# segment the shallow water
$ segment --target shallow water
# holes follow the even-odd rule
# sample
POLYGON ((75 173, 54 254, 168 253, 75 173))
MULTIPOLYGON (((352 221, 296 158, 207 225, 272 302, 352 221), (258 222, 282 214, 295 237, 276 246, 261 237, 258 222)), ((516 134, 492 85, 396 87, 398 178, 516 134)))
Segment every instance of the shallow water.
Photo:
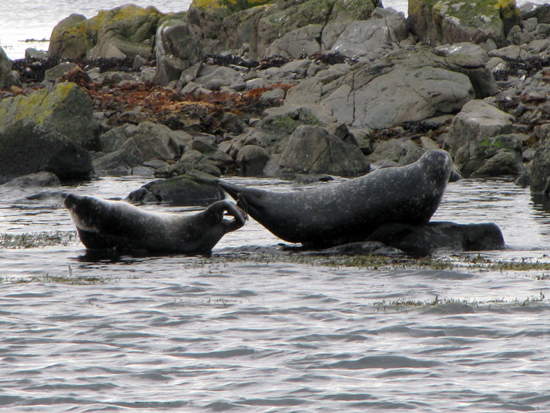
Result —
MULTIPOLYGON (((439 252, 440 258, 452 258, 457 264, 454 268, 414 265, 385 265, 365 267, 320 264, 315 260, 300 262, 231 254, 229 248, 244 245, 275 245, 280 241, 254 222, 223 238, 210 257, 124 257, 120 260, 93 259, 74 236, 74 225, 55 199, 39 202, 15 202, 29 194, 0 187, 0 234, 18 237, 31 233, 52 236, 40 247, 0 249, 1 276, 0 317, 0 407, 16 412, 172 411, 323 412, 372 410, 379 411, 478 411, 549 410, 550 398, 547 376, 550 366, 549 277, 543 270, 502 271, 462 265, 470 256, 495 260, 544 260, 548 250, 549 215, 531 202, 528 190, 507 181, 465 180, 450 184, 434 219, 466 223, 494 221, 501 227, 509 247, 502 251, 456 255, 439 252)), ((109 178, 67 190, 104 197, 124 196, 147 180, 109 178)), ((279 181, 230 178, 239 183, 288 191, 290 185, 279 181)), ((151 205, 150 209, 186 210, 151 205)))
MULTIPOLYGON (((52 30, 56 24, 73 13, 82 14, 88 18, 95 16, 101 10, 109 10, 128 3, 135 4, 142 7, 153 6, 164 13, 186 11, 191 3, 191 0, 96 0, 92 1, 84 0, 19 0, 16 5, 12 2, 5 0, 0 2, 0 45, 6 52, 10 59, 23 59, 27 48, 35 48, 39 50, 47 50, 49 42, 33 41, 34 40, 49 40, 52 30)), ((407 14, 408 0, 383 0, 384 7, 390 7, 407 14)), ((540 4, 545 4, 549 0, 530 0, 531 3, 540 4)), ((526 4, 526 0, 517 1, 517 5, 526 4)))

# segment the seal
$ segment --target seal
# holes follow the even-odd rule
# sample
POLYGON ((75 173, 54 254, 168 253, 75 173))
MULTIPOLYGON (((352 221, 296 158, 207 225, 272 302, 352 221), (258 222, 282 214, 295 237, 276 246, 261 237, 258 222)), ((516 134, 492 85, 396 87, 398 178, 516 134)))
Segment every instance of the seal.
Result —
POLYGON ((415 225, 420 225, 428 222, 438 207, 453 168, 451 157, 445 150, 432 150, 427 152, 416 162, 407 166, 378 169, 366 175, 342 183, 305 190, 288 192, 273 192, 236 185, 219 180, 219 185, 236 200, 238 205, 257 221, 278 237, 286 241, 316 247, 323 247, 364 240, 380 225, 390 223, 401 223, 415 225))
POLYGON ((80 196, 69 194, 65 196, 64 204, 77 228, 82 243, 89 249, 114 249, 118 251, 136 251, 143 250, 154 253, 167 254, 177 253, 184 254, 208 254, 226 233, 239 229, 244 225, 247 218, 246 213, 236 205, 228 201, 215 202, 203 211, 191 216, 171 213, 157 213, 146 211, 123 201, 110 201, 88 196, 80 196), (225 212, 234 218, 232 220, 224 219, 225 212))

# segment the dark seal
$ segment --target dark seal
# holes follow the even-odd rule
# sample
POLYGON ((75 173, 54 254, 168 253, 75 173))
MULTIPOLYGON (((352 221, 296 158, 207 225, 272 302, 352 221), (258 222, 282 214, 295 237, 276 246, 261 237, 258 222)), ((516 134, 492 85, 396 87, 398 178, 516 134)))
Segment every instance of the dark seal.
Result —
POLYGON ((226 233, 239 229, 244 225, 247 218, 246 213, 234 204, 227 201, 218 201, 203 211, 191 216, 176 214, 163 214, 146 211, 122 201, 109 201, 93 197, 70 194, 65 197, 64 204, 77 228, 82 243, 89 249, 128 251, 145 251, 163 254, 179 253, 184 254, 208 254, 211 250, 226 233), (233 217, 232 221, 223 218, 225 213, 233 217))
POLYGON ((447 152, 440 150, 432 150, 427 152, 415 163, 406 166, 380 169, 363 176, 335 185, 329 185, 307 190, 281 193, 243 187, 225 182, 219 181, 220 186, 234 198, 239 206, 275 235, 284 240, 314 246, 324 246, 364 240, 380 225, 390 223, 401 223, 414 225, 427 224, 439 205, 453 167, 452 160, 447 152))

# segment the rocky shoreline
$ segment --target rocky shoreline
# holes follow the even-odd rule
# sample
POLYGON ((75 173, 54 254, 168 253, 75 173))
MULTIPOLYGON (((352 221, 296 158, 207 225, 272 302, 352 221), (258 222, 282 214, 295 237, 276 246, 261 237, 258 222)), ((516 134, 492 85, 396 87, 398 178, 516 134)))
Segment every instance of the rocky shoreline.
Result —
POLYGON ((441 148, 449 151, 457 168, 453 178, 513 176, 518 185, 530 186, 532 194, 550 195, 550 102, 550 5, 516 7, 515 1, 453 1, 409 0, 409 18, 374 1, 346 2, 339 0, 261 1, 194 0, 188 12, 164 15, 151 7, 145 9, 129 5, 101 13, 90 20, 73 14, 54 27, 48 55, 28 49, 26 59, 12 62, 0 51, 0 183, 43 171, 53 173, 64 183, 104 176, 141 175, 157 179, 127 196, 132 203, 169 202, 179 205, 206 205, 223 197, 213 178, 227 174, 288 179, 309 183, 334 176, 355 177, 378 168, 411 164, 427 150, 441 148))

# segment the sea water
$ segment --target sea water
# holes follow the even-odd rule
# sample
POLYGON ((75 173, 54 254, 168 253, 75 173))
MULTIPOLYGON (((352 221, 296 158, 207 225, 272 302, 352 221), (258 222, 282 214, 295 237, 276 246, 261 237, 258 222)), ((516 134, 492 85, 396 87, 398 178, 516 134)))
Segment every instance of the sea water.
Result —
MULTIPOLYGON (((449 185, 434 220, 464 223, 495 222, 501 227, 508 247, 504 250, 466 253, 438 252, 431 264, 376 263, 364 266, 312 257, 302 260, 234 252, 243 245, 275 247, 281 242, 252 219, 241 229, 226 235, 215 248, 211 257, 99 256, 87 252, 76 236, 74 226, 56 194, 36 202, 26 198, 37 191, 0 188, 0 233, 4 247, 0 251, 0 408, 12 412, 176 411, 311 412, 398 411, 445 412, 550 410, 550 390, 547 377, 550 370, 550 271, 534 264, 548 261, 550 216, 545 207, 532 202, 528 189, 516 187, 510 180, 463 180, 449 185)), ((142 178, 107 178, 59 190, 110 198, 123 197, 149 180, 142 178)), ((282 180, 225 178, 244 185, 278 191, 307 190, 282 180)), ((197 210, 149 204, 145 209, 194 214, 197 210)))

